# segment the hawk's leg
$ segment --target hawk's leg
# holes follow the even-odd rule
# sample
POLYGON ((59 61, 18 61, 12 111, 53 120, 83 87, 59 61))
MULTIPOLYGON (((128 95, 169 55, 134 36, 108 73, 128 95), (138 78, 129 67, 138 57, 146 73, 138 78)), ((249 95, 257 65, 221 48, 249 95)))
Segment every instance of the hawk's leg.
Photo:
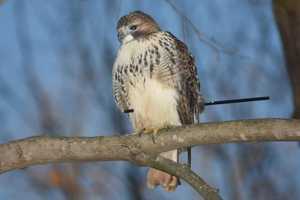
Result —
POLYGON ((142 128, 144 129, 139 129, 135 130, 134 134, 136 134, 141 137, 143 134, 151 134, 152 140, 153 143, 157 143, 155 142, 155 138, 156 134, 163 128, 142 128))
POLYGON ((136 131, 132 134, 136 134, 140 137, 143 135, 144 131, 144 129, 139 129, 135 130, 136 131))
POLYGON ((139 129, 134 132, 134 134, 138 134, 136 135, 141 136, 144 134, 151 134, 153 143, 155 143, 155 136, 158 132, 160 129, 161 128, 142 128, 144 129, 139 129))
POLYGON ((151 134, 152 140, 153 143, 157 143, 155 142, 155 138, 157 134, 161 129, 168 128, 168 126, 161 128, 144 128, 141 133, 142 134, 151 134))

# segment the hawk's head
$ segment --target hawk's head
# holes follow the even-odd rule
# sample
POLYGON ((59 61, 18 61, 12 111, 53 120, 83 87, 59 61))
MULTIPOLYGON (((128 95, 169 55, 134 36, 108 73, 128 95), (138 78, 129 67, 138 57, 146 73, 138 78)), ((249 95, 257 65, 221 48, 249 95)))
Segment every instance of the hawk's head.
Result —
POLYGON ((120 18, 117 24, 117 26, 118 38, 121 43, 125 43, 137 38, 141 38, 146 36, 152 33, 160 31, 159 25, 158 25, 152 17, 140 11, 134 11, 120 18))

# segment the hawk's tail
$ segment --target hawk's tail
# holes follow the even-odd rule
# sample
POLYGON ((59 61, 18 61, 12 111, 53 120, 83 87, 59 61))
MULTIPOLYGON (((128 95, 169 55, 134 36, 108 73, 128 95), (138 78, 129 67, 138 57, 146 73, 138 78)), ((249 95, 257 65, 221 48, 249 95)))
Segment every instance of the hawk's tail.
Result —
MULTIPOLYGON (((167 191, 174 191, 176 188, 178 184, 178 179, 177 177, 166 173, 162 171, 151 168, 148 170, 147 183, 148 187, 152 189, 160 185, 167 191)), ((178 162, 178 150, 173 150, 171 151, 166 152, 159 154, 162 156, 175 162, 178 162)))

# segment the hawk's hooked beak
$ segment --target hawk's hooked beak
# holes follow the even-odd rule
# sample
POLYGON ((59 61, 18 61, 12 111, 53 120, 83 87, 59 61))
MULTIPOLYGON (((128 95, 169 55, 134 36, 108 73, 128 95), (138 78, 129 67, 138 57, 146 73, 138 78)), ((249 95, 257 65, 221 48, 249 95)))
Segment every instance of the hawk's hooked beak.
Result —
POLYGON ((118 39, 120 43, 124 43, 124 44, 128 42, 133 40, 135 38, 132 35, 132 31, 130 30, 126 27, 121 27, 118 31, 118 39))

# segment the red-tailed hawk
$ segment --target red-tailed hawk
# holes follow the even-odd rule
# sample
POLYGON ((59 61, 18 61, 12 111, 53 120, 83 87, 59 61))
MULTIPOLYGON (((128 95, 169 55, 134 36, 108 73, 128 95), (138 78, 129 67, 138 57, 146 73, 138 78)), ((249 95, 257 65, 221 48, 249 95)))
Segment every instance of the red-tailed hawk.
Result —
MULTIPOLYGON (((117 25, 118 38, 121 43, 113 68, 113 94, 118 107, 122 112, 133 108, 133 112, 129 114, 134 128, 136 132, 154 130, 169 126, 180 126, 180 125, 197 123, 199 118, 199 114, 203 109, 203 100, 200 94, 200 87, 193 58, 187 49, 186 45, 169 32, 161 31, 159 26, 152 17, 140 11, 136 11, 120 18, 117 25)), ((176 177, 155 169, 150 169, 148 173, 147 184, 151 189, 161 184, 167 192, 175 190, 178 181, 176 177)), ((178 150, 171 151, 162 153, 161 155, 176 162, 178 161, 178 150)))

